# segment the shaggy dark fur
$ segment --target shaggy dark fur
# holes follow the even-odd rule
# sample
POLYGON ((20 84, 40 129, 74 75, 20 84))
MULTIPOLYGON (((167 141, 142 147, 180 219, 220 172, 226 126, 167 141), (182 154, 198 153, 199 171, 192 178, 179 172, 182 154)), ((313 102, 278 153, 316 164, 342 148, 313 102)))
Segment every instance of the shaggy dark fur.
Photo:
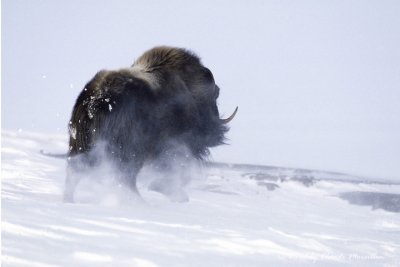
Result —
MULTIPOLYGON (((193 53, 183 49, 168 47, 156 47, 143 54, 131 67, 114 71, 100 71, 87 84, 79 96, 74 106, 69 124, 70 135, 67 176, 65 195, 65 201, 73 201, 73 193, 78 182, 76 175, 96 166, 101 160, 95 152, 100 146, 107 158, 111 160, 121 171, 123 181, 136 191, 136 176, 144 163, 160 158, 170 158, 164 156, 169 153, 178 153, 176 149, 177 144, 186 146, 192 156, 200 160, 210 153, 208 148, 223 144, 224 136, 228 129, 224 121, 220 119, 216 101, 219 94, 219 88, 215 84, 212 73, 202 65, 198 57, 193 53)), ((164 160, 161 167, 168 169, 173 161, 164 160)))

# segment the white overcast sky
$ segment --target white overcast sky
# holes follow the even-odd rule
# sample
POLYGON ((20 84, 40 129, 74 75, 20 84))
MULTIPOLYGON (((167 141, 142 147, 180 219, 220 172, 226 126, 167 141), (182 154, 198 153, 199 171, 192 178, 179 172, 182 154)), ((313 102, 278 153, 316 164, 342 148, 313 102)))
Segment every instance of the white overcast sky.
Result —
POLYGON ((45 0, 2 0, 2 129, 20 129, 27 131, 66 134, 69 116, 76 97, 87 81, 100 69, 110 69, 128 66, 144 51, 156 45, 170 45, 188 48, 199 54, 204 64, 212 70, 221 90, 219 102, 221 114, 229 115, 238 104, 239 111, 228 135, 230 145, 213 149, 213 159, 217 160, 333 170, 374 177, 400 179, 400 1, 320 1, 249 1, 219 0, 194 1, 174 0, 165 1, 45 0))

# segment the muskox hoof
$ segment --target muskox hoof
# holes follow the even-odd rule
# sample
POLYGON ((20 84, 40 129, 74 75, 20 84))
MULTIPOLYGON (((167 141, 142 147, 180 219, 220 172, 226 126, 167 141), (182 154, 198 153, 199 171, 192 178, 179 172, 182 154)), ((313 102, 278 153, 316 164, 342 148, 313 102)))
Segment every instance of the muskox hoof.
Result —
POLYGON ((182 189, 179 189, 175 191, 171 194, 165 196, 169 198, 169 200, 173 202, 184 203, 189 201, 189 197, 186 192, 182 189))
POLYGON ((63 198, 63 202, 66 203, 74 203, 73 195, 69 194, 64 194, 63 198))
POLYGON ((158 181, 156 181, 151 184, 150 185, 148 189, 152 191, 157 192, 163 195, 173 202, 183 203, 189 201, 189 197, 185 191, 181 188, 174 188, 158 181))

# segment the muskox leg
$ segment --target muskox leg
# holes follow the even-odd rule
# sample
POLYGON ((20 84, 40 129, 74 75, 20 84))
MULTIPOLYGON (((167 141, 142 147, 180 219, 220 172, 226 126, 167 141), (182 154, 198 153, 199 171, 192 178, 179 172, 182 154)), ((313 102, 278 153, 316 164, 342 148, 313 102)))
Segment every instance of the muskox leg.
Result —
POLYGON ((150 184, 149 189, 153 191, 159 192, 167 197, 172 201, 177 202, 185 202, 189 200, 188 196, 183 187, 190 181, 190 171, 192 163, 192 158, 190 154, 185 148, 179 147, 172 147, 162 153, 159 158, 155 160, 153 166, 156 172, 159 174, 157 179, 150 184))
POLYGON ((76 188, 78 184, 85 172, 89 169, 89 165, 86 161, 84 155, 77 155, 79 156, 70 157, 68 158, 67 169, 67 173, 64 191, 63 201, 66 202, 70 202, 70 203, 74 202, 74 193, 76 188))
POLYGON ((138 192, 136 180, 138 172, 137 169, 133 169, 133 168, 128 171, 124 171, 124 172, 122 175, 122 180, 135 195, 139 195, 139 190, 138 192))
POLYGON ((74 192, 76 187, 79 182, 79 178, 76 172, 67 167, 67 174, 64 191, 63 200, 65 202, 70 203, 74 202, 74 192))
POLYGON ((137 176, 139 172, 143 165, 143 161, 139 160, 134 160, 136 161, 129 161, 125 163, 118 164, 117 167, 119 171, 120 169, 120 177, 121 183, 122 183, 127 186, 132 192, 135 198, 141 198, 140 194, 137 188, 137 176))

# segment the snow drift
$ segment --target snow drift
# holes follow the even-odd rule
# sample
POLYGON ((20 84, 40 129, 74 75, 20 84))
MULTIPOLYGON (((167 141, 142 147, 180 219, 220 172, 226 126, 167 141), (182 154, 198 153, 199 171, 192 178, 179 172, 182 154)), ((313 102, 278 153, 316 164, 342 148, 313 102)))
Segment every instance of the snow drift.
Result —
MULTIPOLYGON (((65 176, 65 161, 58 159, 46 157, 37 152, 41 149, 66 151, 66 136, 59 136, 9 131, 2 130, 2 266, 177 266, 310 266, 399 266, 400 244, 399 184, 388 181, 375 181, 348 175, 318 171, 243 165, 211 164, 188 183, 185 190, 191 200, 185 203, 172 202, 159 193, 149 190, 148 170, 140 174, 139 188, 144 200, 132 198, 128 190, 109 179, 95 182, 89 180, 78 189, 77 203, 67 204, 61 202, 65 176)), ((106 178, 108 169, 103 169, 102 174, 106 178)))

